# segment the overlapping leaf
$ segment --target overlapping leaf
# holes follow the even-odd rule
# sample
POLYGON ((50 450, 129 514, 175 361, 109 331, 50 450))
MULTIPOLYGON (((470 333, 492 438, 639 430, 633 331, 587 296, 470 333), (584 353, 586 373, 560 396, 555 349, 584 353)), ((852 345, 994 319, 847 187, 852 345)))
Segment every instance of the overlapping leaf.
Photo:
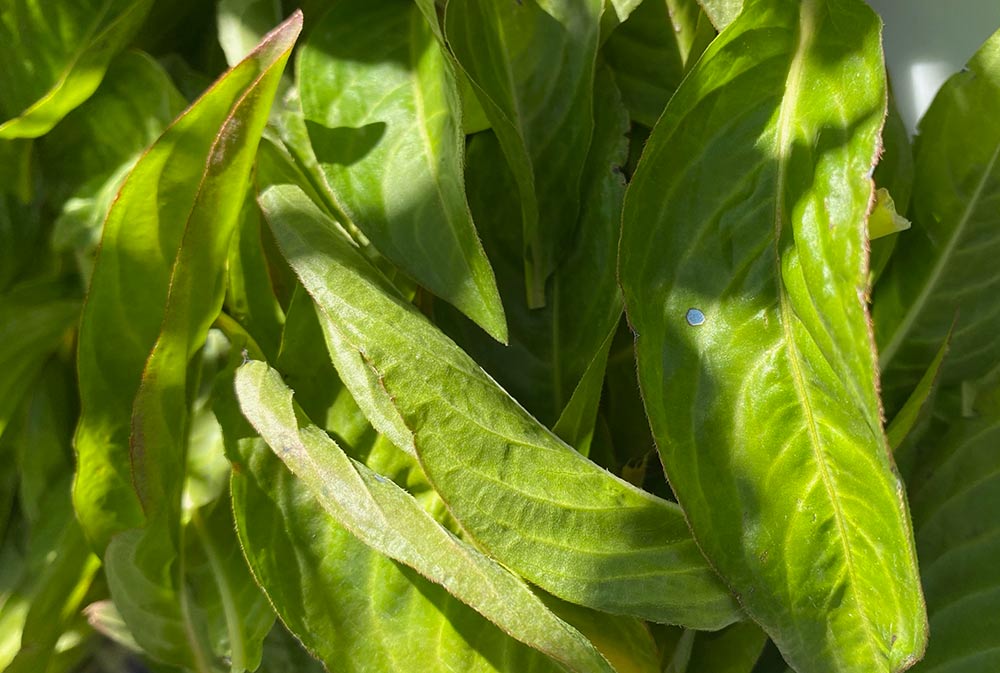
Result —
POLYGON ((495 558, 530 581, 567 600, 603 610, 706 627, 719 627, 739 618, 739 613, 695 547, 678 508, 618 480, 565 445, 525 412, 466 355, 398 295, 396 291, 294 186, 275 186, 260 196, 265 215, 284 253, 307 290, 347 343, 356 348, 377 376, 412 433, 422 468, 465 530, 495 558))
POLYGON ((367 0, 350 0, 336 4, 309 38, 298 61, 297 72, 308 133, 322 172, 340 207, 385 256, 434 293, 452 303, 500 341, 506 341, 506 325, 492 270, 479 242, 464 194, 460 104, 451 64, 423 14, 411 0, 372 3, 367 0))
POLYGON ((171 411, 152 409, 157 415, 140 415, 140 451, 135 464, 143 489, 178 490, 182 484, 172 478, 183 473, 183 454, 167 450, 162 458, 155 457, 159 445, 143 441, 180 444, 184 435, 185 377, 188 354, 201 343, 222 302, 225 253, 247 181, 256 146, 281 69, 299 24, 293 21, 227 75, 170 127, 130 173, 109 215, 81 324, 78 354, 82 411, 76 437, 78 460, 74 503, 84 529, 98 550, 102 550, 113 533, 141 524, 143 517, 133 491, 129 453, 130 418, 143 371, 162 376, 146 384, 147 389, 172 390, 171 411), (144 424, 158 420, 167 427, 151 432, 144 424), (159 339, 162 343, 150 364, 146 362, 159 339))
POLYGON ((1000 251, 1000 117, 994 112, 1000 108, 1000 33, 994 34, 970 61, 967 70, 954 76, 944 85, 920 125, 920 137, 917 145, 913 205, 914 227, 901 237, 892 260, 876 288, 873 307, 887 407, 894 409, 899 406, 930 363, 954 320, 951 354, 942 371, 942 382, 949 383, 980 376, 996 359, 995 339, 1000 325, 1000 304, 996 301, 1000 278, 995 260, 1000 251))
POLYGON ((453 0, 447 4, 444 33, 455 57, 471 81, 514 174, 521 204, 522 237, 528 304, 535 309, 545 303, 545 283, 573 236, 580 199, 581 178, 593 128, 592 99, 595 60, 600 30, 601 0, 529 0, 525 2, 495 2, 491 0, 453 0), (539 63, 558 64, 558 67, 538 67, 539 63))
POLYGON ((286 465, 332 517, 363 542, 445 587, 448 591, 483 614, 513 636, 541 650, 576 672, 612 670, 587 640, 547 610, 520 580, 436 523, 409 494, 363 464, 351 461, 322 431, 296 416, 290 391, 284 386, 279 373, 256 361, 241 368, 236 375, 236 389, 243 413, 286 465))
POLYGON ((926 623, 908 514, 883 431, 866 305, 865 219, 873 188, 870 178, 886 106, 878 18, 862 2, 814 0, 798 3, 757 0, 719 36, 675 94, 653 132, 625 199, 620 269, 646 407, 667 474, 703 551, 793 666, 800 671, 899 671, 920 657, 926 638, 926 623))
POLYGON ((473 212, 494 267, 507 312, 510 340, 509 347, 483 338, 473 325, 445 307, 434 310, 435 322, 539 420, 550 426, 559 418, 596 356, 599 360, 578 400, 581 410, 591 409, 579 419, 582 433, 592 430, 604 372, 602 346, 621 316, 622 302, 616 279, 615 261, 624 184, 620 169, 627 159, 627 116, 609 70, 600 67, 595 83, 595 129, 583 179, 583 198, 575 234, 546 289, 546 306, 534 310, 527 305, 520 232, 516 224, 520 218, 516 181, 504 162, 501 147, 493 134, 481 134, 470 141, 466 174, 473 212))
POLYGON ((0 88, 4 93, 0 103, 0 138, 34 138, 46 133, 71 110, 88 98, 97 88, 111 59, 132 37, 141 24, 152 4, 152 0, 8 0, 0 10, 0 88))
POLYGON ((981 394, 976 419, 958 419, 945 437, 924 450, 925 461, 918 469, 923 473, 919 486, 910 493, 923 584, 926 591, 932 636, 924 660, 912 670, 916 673, 975 673, 994 670, 1000 665, 1000 614, 996 609, 1000 596, 1000 520, 997 516, 1000 505, 1000 405, 995 387, 981 394))

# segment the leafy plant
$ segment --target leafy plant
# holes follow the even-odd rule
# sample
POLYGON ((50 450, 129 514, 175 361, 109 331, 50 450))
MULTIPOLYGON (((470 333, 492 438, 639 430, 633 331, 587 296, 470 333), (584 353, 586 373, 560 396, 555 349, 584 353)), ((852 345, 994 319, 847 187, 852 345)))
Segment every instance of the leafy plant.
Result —
POLYGON ((0 670, 13 671, 246 671, 692 673, 992 672, 1000 668, 1000 274, 1000 31, 940 90, 912 145, 889 98, 878 16, 861 0, 339 0, 296 7, 271 0, 199 2, 8 0, 0 8, 0 670))

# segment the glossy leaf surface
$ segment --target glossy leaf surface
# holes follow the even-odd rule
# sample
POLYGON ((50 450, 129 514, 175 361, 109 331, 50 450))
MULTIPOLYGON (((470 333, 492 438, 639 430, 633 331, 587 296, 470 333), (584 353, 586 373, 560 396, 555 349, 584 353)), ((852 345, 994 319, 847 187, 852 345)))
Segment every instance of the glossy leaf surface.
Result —
POLYGON ((264 212, 284 253, 308 292, 348 343, 355 347, 378 376, 414 437, 418 457, 429 479, 465 530, 493 557, 527 579, 561 598, 606 611, 717 628, 739 618, 739 613, 697 551, 678 508, 618 480, 556 438, 512 400, 471 359, 400 297, 396 291, 293 185, 269 188, 260 198, 264 212))
POLYGON ((454 304, 500 341, 506 341, 506 324, 492 271, 476 233, 464 194, 460 103, 452 66, 422 13, 411 0, 372 3, 365 0, 348 0, 335 5, 305 43, 297 68, 306 127, 323 175, 343 212, 362 230, 380 252, 437 295, 454 304))
POLYGON ((920 657, 926 640, 926 623, 908 514, 883 431, 876 385, 876 365, 866 308, 865 220, 873 187, 870 177, 886 108, 878 18, 862 2, 814 0, 798 3, 758 0, 719 36, 675 94, 652 134, 626 197, 619 265, 628 316, 635 332, 639 375, 646 408, 667 474, 704 553, 798 671, 899 671, 920 657))
POLYGON ((528 304, 536 309, 545 303, 545 283, 574 232, 579 205, 580 181, 593 127, 592 98, 595 57, 599 37, 602 6, 601 0, 529 0, 525 2, 494 2, 490 0, 455 0, 448 3, 445 18, 445 34, 453 53, 472 83, 516 179, 521 206, 522 237, 528 304), (559 64, 559 67, 539 68, 538 63, 559 64))
POLYGON ((322 431, 295 415, 291 391, 284 386, 279 373, 256 361, 241 368, 236 375, 236 389, 242 411, 274 451, 331 516, 369 546, 405 564, 442 586, 517 638, 553 656, 574 671, 608 671, 612 670, 584 637, 550 613, 519 579, 436 523, 407 493, 361 463, 353 462, 322 431))
POLYGON ((152 4, 152 0, 8 0, 0 11, 0 88, 4 93, 0 103, 0 138, 32 138, 45 134, 71 110, 89 97, 97 88, 111 59, 132 38, 152 4))
POLYGON ((886 269, 874 294, 874 316, 887 406, 892 409, 901 404, 933 358, 957 314, 957 319, 952 336, 952 352, 941 373, 945 384, 978 377, 995 359, 994 341, 1000 325, 1000 307, 996 300, 1000 279, 995 260, 1000 251, 1000 117, 993 112, 1000 108, 1000 33, 994 34, 969 62, 967 70, 954 76, 943 86, 921 123, 917 147, 912 212, 916 225, 900 239, 892 261, 886 269))

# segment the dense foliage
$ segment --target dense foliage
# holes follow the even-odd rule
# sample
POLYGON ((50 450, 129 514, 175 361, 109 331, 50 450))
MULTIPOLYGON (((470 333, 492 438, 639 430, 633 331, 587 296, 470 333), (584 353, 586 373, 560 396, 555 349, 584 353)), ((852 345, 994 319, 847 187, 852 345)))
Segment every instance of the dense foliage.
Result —
POLYGON ((320 0, 296 7, 276 0, 2 0, 0 17, 0 671, 29 672, 142 670, 413 673, 784 673, 992 673, 1000 669, 1000 194, 1000 32, 944 85, 911 142, 890 100, 878 16, 861 0, 320 0))

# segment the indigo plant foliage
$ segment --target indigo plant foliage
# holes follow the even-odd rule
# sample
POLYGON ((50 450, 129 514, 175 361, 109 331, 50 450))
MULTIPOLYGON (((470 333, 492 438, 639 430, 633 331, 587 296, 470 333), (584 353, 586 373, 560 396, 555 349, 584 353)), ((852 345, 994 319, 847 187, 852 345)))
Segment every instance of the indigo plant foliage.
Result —
POLYGON ((861 0, 335 0, 294 6, 274 0, 4 0, 0 23, 0 671, 51 671, 616 673, 993 673, 1000 669, 1000 139, 1000 32, 943 86, 911 142, 891 103, 878 16, 861 0))

